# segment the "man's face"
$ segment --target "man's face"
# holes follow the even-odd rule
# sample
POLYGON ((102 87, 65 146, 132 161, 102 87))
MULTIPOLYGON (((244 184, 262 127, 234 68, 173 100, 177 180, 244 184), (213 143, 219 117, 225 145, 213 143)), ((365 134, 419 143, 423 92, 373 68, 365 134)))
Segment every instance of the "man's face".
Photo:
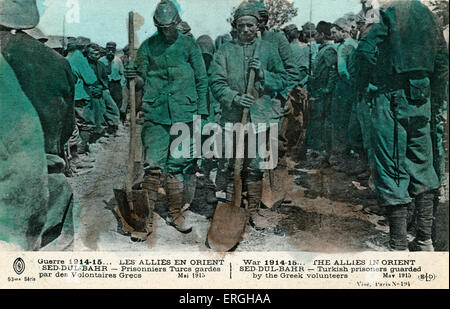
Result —
POLYGON ((87 57, 90 62, 94 62, 98 60, 99 56, 99 52, 95 48, 89 47, 87 50, 87 57))
POLYGON ((321 32, 316 32, 315 39, 316 42, 320 44, 324 42, 325 38, 325 35, 321 32))
POLYGON ((110 60, 114 59, 114 57, 116 53, 116 48, 114 47, 107 47, 106 52, 106 57, 110 60))
POLYGON ((258 22, 256 18, 252 16, 243 16, 238 19, 236 23, 236 27, 238 34, 238 38, 241 43, 250 43, 256 38, 258 29, 258 22))
POLYGON ((266 13, 261 13, 260 11, 260 22, 259 26, 262 28, 265 28, 268 23, 269 17, 266 13))
POLYGON ((332 27, 330 31, 331 31, 331 39, 335 41, 341 41, 342 39, 342 33, 340 29, 336 27, 332 27))
POLYGON ((305 30, 304 35, 306 42, 310 43, 314 41, 316 37, 317 33, 316 31, 306 31, 305 30))
POLYGON ((294 29, 290 31, 288 31, 286 32, 286 36, 289 42, 291 42, 299 37, 298 30, 294 29))
POLYGON ((173 24, 167 27, 160 27, 158 28, 158 32, 160 32, 169 43, 171 43, 175 42, 178 37, 178 33, 177 26, 176 24, 173 24))

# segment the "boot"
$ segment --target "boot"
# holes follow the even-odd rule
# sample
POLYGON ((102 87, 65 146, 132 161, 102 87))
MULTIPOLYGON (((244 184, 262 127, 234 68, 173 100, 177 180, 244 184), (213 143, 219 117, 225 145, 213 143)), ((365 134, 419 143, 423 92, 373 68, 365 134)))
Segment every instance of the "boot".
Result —
POLYGON ((407 231, 407 204, 401 204, 403 205, 387 206, 387 213, 389 222, 390 232, 390 240, 389 244, 392 251, 404 251, 408 250, 407 231))
POLYGON ((433 210, 434 202, 433 204, 434 194, 430 193, 425 193, 416 197, 415 201, 417 214, 416 237, 410 244, 410 251, 434 251, 433 244, 431 238, 432 234, 433 218, 433 210))
POLYGON ((441 195, 444 196, 443 192, 442 194, 441 192, 442 188, 435 190, 434 194, 433 205, 434 203, 433 210, 433 218, 432 237, 433 244, 436 243, 437 235, 436 220, 436 216, 440 201, 440 197, 441 195))
POLYGON ((158 195, 158 191, 160 184, 160 173, 158 172, 152 171, 146 175, 142 183, 142 188, 148 192, 149 204, 150 207, 148 215, 145 222, 145 229, 149 236, 153 231, 153 212, 155 208, 157 200, 158 195))
POLYGON ((209 204, 213 205, 217 203, 218 201, 218 199, 216 197, 216 189, 214 184, 212 183, 208 183, 206 184, 207 192, 207 197, 206 202, 209 204))
POLYGON ((414 235, 416 235, 416 230, 415 232, 416 226, 416 210, 415 203, 413 202, 408 204, 407 226, 407 228, 408 234, 416 236, 414 235))
POLYGON ((80 130, 80 134, 81 142, 78 147, 77 150, 78 154, 84 154, 88 152, 89 152, 89 143, 91 136, 91 132, 86 130, 80 130))
POLYGON ((252 227, 257 230, 263 230, 264 228, 259 223, 263 217, 258 213, 260 206, 262 194, 262 181, 258 181, 256 182, 252 182, 247 184, 248 193, 248 208, 250 216, 249 222, 252 227))
POLYGON ((184 212, 182 209, 184 205, 183 197, 184 189, 184 181, 180 179, 173 175, 169 175, 167 179, 167 187, 168 209, 168 217, 167 222, 180 232, 186 234, 192 232, 192 227, 186 225, 184 216, 184 212))

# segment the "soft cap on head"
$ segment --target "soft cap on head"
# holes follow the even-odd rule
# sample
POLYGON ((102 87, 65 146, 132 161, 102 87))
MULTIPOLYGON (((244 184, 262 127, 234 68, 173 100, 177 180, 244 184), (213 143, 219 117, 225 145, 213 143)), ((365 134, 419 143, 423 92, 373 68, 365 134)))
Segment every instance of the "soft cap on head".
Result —
POLYGON ((155 11, 154 18, 154 22, 156 27, 168 27, 172 25, 178 25, 181 21, 181 17, 180 19, 179 13, 174 3, 170 0, 162 0, 157 6, 155 11))
POLYGON ((67 48, 66 46, 67 51, 72 51, 80 47, 79 43, 77 39, 73 37, 69 37, 68 39, 67 48))
POLYGON ((291 25, 286 25, 288 26, 284 27, 283 31, 286 33, 288 33, 294 31, 298 31, 298 29, 296 25, 294 24, 289 24, 291 25))
POLYGON ((39 21, 39 15, 36 4, 36 0, 0 0, 0 26, 13 29, 21 29, 19 30, 35 28, 39 21))
POLYGON ((320 21, 317 26, 317 32, 322 33, 329 36, 330 34, 331 36, 331 26, 333 26, 329 23, 324 21, 320 21))
POLYGON ((257 9, 256 10, 255 2, 250 2, 244 1, 246 2, 241 3, 234 13, 234 18, 233 23, 236 23, 237 20, 242 17, 247 16, 252 16, 256 18, 258 21, 260 18, 260 16, 257 9))
POLYGON ((269 15, 268 9, 266 7, 264 3, 264 0, 261 0, 257 1, 252 1, 252 3, 257 11, 257 12, 259 15, 259 19, 265 18, 267 19, 269 15))
POLYGON ((316 31, 316 29, 314 23, 310 22, 305 23, 302 27, 302 30, 305 32, 312 32, 316 31))

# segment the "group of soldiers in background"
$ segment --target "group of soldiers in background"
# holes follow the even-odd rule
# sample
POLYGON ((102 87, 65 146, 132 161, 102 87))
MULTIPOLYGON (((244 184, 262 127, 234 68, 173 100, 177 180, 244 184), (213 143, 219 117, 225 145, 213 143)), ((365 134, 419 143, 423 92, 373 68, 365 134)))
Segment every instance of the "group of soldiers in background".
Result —
POLYGON ((439 189, 445 180, 445 163, 443 143, 444 121, 448 98, 448 45, 444 39, 442 28, 430 10, 419 1, 394 1, 381 8, 376 1, 361 1, 364 9, 357 15, 348 14, 332 23, 319 22, 315 30, 311 24, 304 24, 301 36, 294 25, 287 26, 284 30, 291 44, 294 57, 307 76, 300 85, 311 95, 308 124, 306 132, 306 146, 330 165, 359 179, 367 178, 388 218, 390 229, 390 250, 433 251, 432 233, 433 220, 440 193, 439 189), (415 228, 415 239, 408 244, 407 232, 409 227, 415 228), (302 39, 309 46, 302 48, 298 41, 302 39))
MULTIPOLYGON (((1 115, 15 111, 2 96, 14 95, 23 102, 24 116, 29 109, 30 129, 37 111, 43 129, 10 132, 11 128, 3 128, 9 140, 33 140, 34 144, 20 150, 37 163, 32 166, 9 164, 16 175, 9 186, 0 184, 0 239, 20 245, 24 249, 38 249, 67 237, 67 246, 76 227, 73 218, 73 193, 64 175, 70 165, 82 168, 91 161, 84 156, 100 137, 116 134, 120 121, 125 121, 127 110, 127 80, 136 79, 141 116, 144 175, 142 188, 148 190, 151 208, 155 206, 161 187, 165 188, 168 205, 167 222, 184 234, 193 230, 184 220, 186 206, 191 200, 187 189, 194 175, 209 174, 211 168, 218 167, 215 190, 230 203, 233 190, 233 159, 197 160, 193 156, 173 158, 169 147, 176 137, 170 134, 171 125, 178 123, 186 123, 192 132, 194 115, 202 116, 202 124, 217 123, 226 131, 225 123, 240 123, 245 107, 249 109, 251 122, 265 125, 263 132, 275 123, 280 129, 280 149, 298 159, 313 156, 338 169, 371 179, 381 206, 386 206, 390 229, 390 250, 408 250, 407 232, 408 210, 415 200, 417 236, 409 247, 413 250, 433 250, 431 231, 437 190, 444 180, 442 137, 448 79, 448 50, 442 37, 442 32, 430 10, 417 0, 393 1, 387 8, 380 8, 376 1, 363 0, 360 14, 349 14, 333 22, 305 23, 300 31, 294 24, 282 29, 266 29, 270 14, 262 1, 244 1, 234 13, 231 33, 213 38, 203 34, 196 41, 187 22, 181 20, 178 10, 171 0, 162 0, 157 6, 153 19, 158 32, 140 45, 135 62, 129 62, 127 47, 121 60, 117 55, 116 44, 112 42, 103 48, 84 37, 70 38, 65 49, 55 48, 63 57, 22 31, 36 26, 39 18, 34 1, 3 1, 6 9, 0 17, 2 68, 10 78, 1 78, 1 115), (247 93, 249 70, 255 71, 255 94, 247 93), (27 20, 21 21, 15 12, 26 7, 27 20), (27 189, 18 197, 11 193, 22 187, 26 178, 27 189)), ((246 159, 244 175, 251 226, 257 228, 264 172, 260 164, 264 159, 258 157, 246 159)), ((4 161, 16 160, 17 148, 5 150, 10 154, 4 161)), ((18 115, 0 123, 19 123, 24 120, 18 115)), ((152 232, 151 225, 146 231, 148 237, 152 232)), ((1 172, 8 168, 2 163, 1 172)), ((192 133, 189 142, 192 150, 192 133)))

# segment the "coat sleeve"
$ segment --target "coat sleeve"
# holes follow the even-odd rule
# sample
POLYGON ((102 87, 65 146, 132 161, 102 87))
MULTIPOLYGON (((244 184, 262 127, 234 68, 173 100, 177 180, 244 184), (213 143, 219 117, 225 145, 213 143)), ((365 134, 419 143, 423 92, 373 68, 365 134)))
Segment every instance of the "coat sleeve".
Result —
POLYGON ((227 78, 227 73, 226 58, 222 50, 219 50, 215 55, 213 60, 211 64, 210 70, 211 74, 210 81, 211 90, 213 95, 219 103, 223 106, 231 107, 234 99, 239 93, 238 91, 232 90, 229 86, 227 78))
POLYGON ((295 87, 300 84, 301 80, 300 79, 300 73, 299 68, 297 68, 290 44, 284 34, 280 32, 281 33, 277 33, 278 40, 279 54, 283 64, 284 68, 288 75, 288 84, 285 90, 281 95, 286 96, 289 91, 295 87))
POLYGON ((341 77, 345 77, 346 75, 346 71, 348 74, 348 60, 350 56, 354 49, 355 48, 351 45, 346 45, 339 49, 338 50, 338 55, 337 68, 338 72, 341 77))
POLYGON ((208 82, 208 78, 203 58, 200 49, 193 39, 192 40, 190 56, 190 63, 194 71, 196 88, 198 96, 197 106, 199 115, 209 115, 207 101, 208 82))
POLYGON ((268 69, 264 71, 264 93, 271 95, 282 92, 288 87, 289 83, 289 76, 285 69, 281 60, 276 54, 271 54, 268 69))
MULTIPOLYGON (((437 39, 436 55, 435 60, 434 71, 431 77, 431 85, 432 95, 434 98, 438 98, 438 101, 443 103, 446 99, 448 91, 449 67, 449 55, 445 40, 442 32, 437 26, 437 31, 436 35, 437 39)), ((440 109, 443 106, 439 106, 440 109)))
MULTIPOLYGON (((380 11, 380 22, 373 24, 369 33, 362 38, 355 52, 355 71, 351 74, 355 75, 351 78, 358 81, 357 86, 358 90, 365 89, 368 85, 373 71, 377 63, 378 45, 385 41, 389 33, 389 17, 388 12, 380 11)), ((387 9, 392 11, 392 8, 387 9)), ((393 15, 395 13, 389 12, 393 15)))
POLYGON ((137 68, 137 70, 140 76, 141 77, 145 80, 147 72, 149 71, 149 64, 147 47, 148 41, 144 41, 138 50, 136 54, 136 59, 135 64, 137 68))

